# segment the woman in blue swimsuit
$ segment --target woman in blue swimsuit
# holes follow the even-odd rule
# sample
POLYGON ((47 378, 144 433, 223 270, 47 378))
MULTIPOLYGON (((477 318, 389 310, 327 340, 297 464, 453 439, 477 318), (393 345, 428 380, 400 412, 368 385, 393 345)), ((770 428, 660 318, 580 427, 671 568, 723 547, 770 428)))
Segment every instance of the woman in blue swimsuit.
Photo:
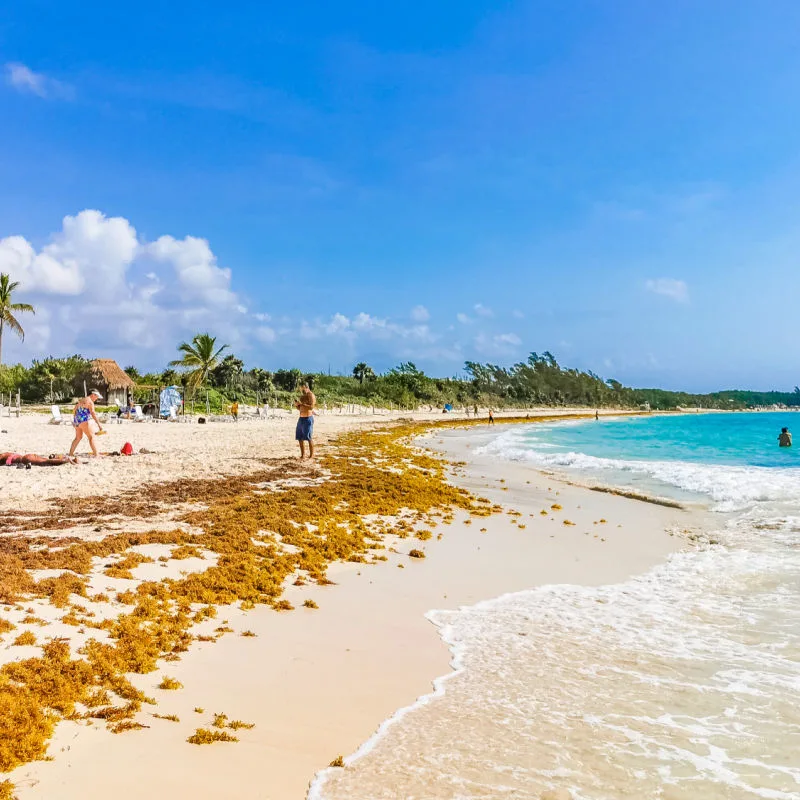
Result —
POLYGON ((102 399, 100 393, 93 389, 87 396, 78 401, 74 410, 73 425, 76 431, 69 453, 70 458, 74 456, 76 448, 85 435, 88 439, 93 455, 98 456, 94 433, 91 428, 91 419, 97 424, 100 433, 102 426, 96 414, 94 404, 96 400, 102 399))

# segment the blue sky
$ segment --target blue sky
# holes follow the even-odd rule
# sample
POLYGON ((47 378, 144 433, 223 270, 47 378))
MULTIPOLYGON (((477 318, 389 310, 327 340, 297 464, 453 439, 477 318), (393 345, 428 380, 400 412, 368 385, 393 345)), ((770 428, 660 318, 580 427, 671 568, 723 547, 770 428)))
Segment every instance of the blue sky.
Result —
POLYGON ((512 364, 532 350, 551 350, 561 361, 636 385, 707 390, 718 388, 792 388, 800 379, 796 305, 800 292, 800 183, 798 2, 736 3, 724 1, 547 0, 543 2, 321 3, 142 3, 118 8, 94 2, 70 5, 29 0, 5 4, 0 24, 0 269, 12 272, 39 310, 24 343, 6 339, 4 360, 78 351, 158 368, 174 356, 176 343, 205 328, 233 346, 250 366, 345 370, 363 358, 381 370, 408 358, 434 374, 457 374, 466 359, 512 364))

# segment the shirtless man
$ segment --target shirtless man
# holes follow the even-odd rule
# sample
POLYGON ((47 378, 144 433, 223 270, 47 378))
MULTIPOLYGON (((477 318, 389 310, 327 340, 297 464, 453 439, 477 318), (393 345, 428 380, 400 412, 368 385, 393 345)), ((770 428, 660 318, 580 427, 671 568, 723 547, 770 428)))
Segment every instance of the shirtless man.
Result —
POLYGON ((295 407, 299 410, 300 416, 297 423, 296 430, 296 439, 299 443, 301 460, 305 458, 305 443, 308 442, 309 450, 309 459, 313 458, 314 454, 314 447, 312 439, 313 435, 313 425, 314 421, 313 416, 316 400, 315 396, 307 383, 303 383, 301 387, 301 394, 299 400, 295 402, 295 407))

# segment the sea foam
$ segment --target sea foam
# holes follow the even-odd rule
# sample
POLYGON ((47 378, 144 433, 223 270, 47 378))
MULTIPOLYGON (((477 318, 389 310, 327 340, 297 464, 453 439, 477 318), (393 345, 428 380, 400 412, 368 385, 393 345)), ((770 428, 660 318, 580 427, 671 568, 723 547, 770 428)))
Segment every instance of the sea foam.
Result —
POLYGON ((456 610, 431 611, 429 616, 452 651, 454 672, 437 682, 434 692, 394 717, 340 770, 328 770, 317 778, 311 795, 317 800, 443 799, 538 799, 546 789, 566 789, 574 800, 800 800, 800 484, 797 470, 668 461, 602 458, 567 450, 555 452, 515 433, 505 433, 482 448, 482 455, 592 473, 602 470, 618 479, 639 474, 713 499, 717 509, 738 509, 721 517, 714 544, 677 553, 645 574, 616 585, 597 587, 563 585, 543 586, 456 610))

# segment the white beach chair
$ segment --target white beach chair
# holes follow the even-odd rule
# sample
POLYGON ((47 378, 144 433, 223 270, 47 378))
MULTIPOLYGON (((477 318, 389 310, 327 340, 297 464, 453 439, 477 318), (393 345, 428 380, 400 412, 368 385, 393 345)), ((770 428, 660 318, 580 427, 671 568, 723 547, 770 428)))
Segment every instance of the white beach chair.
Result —
POLYGON ((65 422, 65 421, 62 415, 60 407, 56 405, 52 405, 50 409, 51 411, 51 418, 48 424, 59 425, 65 422))
POLYGON ((169 416, 168 418, 170 422, 175 422, 179 421, 177 413, 177 410, 175 406, 169 406, 169 416))
POLYGON ((135 405, 133 413, 133 422, 147 422, 147 417, 143 413, 141 405, 135 405))

